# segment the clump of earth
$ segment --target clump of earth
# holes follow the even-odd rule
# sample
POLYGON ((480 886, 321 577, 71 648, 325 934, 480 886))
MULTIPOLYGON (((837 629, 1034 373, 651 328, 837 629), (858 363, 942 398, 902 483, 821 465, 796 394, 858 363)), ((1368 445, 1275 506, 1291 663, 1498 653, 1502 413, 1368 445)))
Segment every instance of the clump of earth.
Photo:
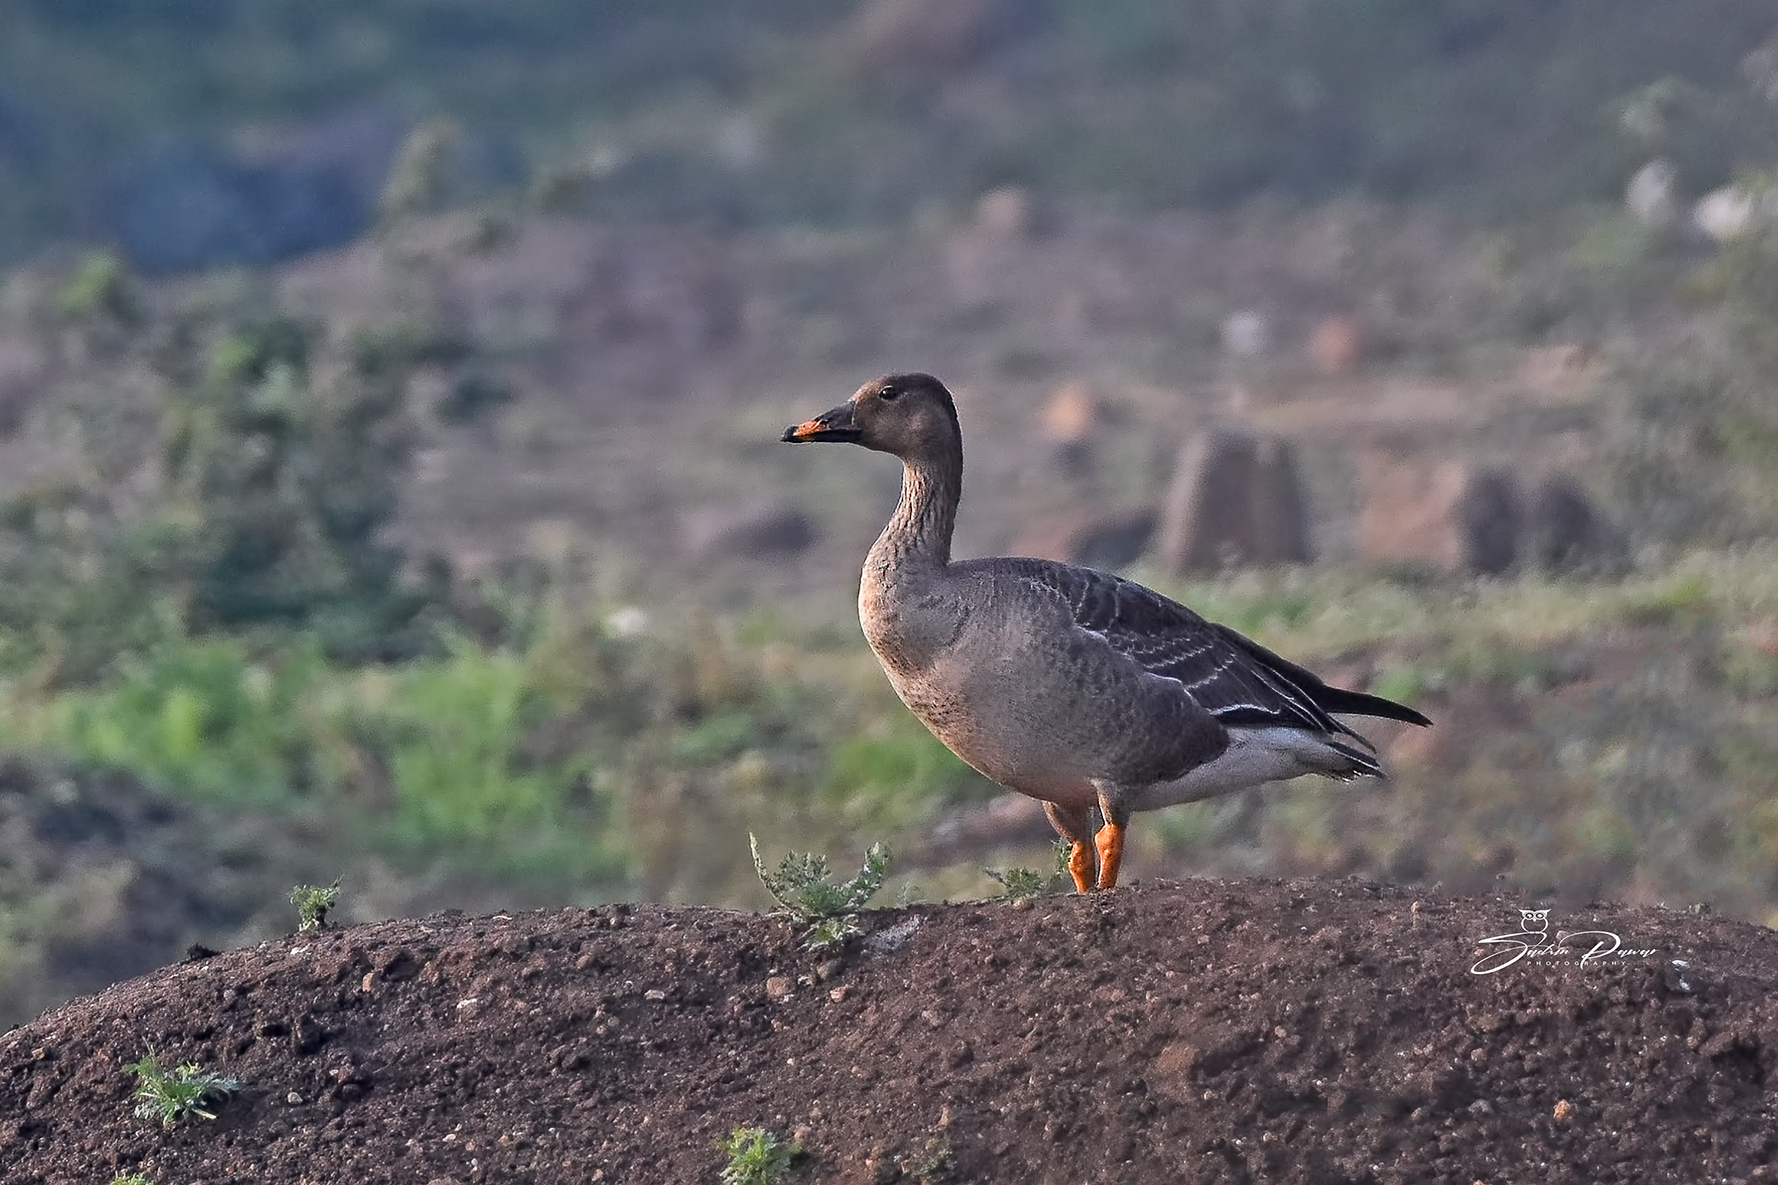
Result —
POLYGON ((1514 896, 1451 897, 1354 881, 1192 880, 1086 895, 909 907, 862 914, 859 934, 837 948, 807 950, 802 929, 778 918, 713 909, 623 905, 482 916, 457 913, 312 932, 184 962, 69 1003, 0 1038, 0 1180, 61 1185, 135 1173, 161 1185, 194 1182, 716 1182, 727 1159, 716 1143, 743 1126, 801 1146, 785 1182, 1312 1182, 1761 1180, 1778 1152, 1778 941, 1762 927, 1688 913, 1604 905, 1539 914, 1514 896), (239 1081, 236 1092, 170 1127, 133 1113, 131 1064, 147 1052, 239 1081))

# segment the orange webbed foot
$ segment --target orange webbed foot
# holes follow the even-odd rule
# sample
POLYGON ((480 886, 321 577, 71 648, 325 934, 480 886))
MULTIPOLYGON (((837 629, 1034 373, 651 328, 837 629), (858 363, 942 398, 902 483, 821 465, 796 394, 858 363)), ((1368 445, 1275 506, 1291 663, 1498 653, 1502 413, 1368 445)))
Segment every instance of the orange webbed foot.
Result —
POLYGON ((1124 844, 1124 824, 1107 821, 1094 836, 1099 859, 1097 890, 1108 890, 1116 887, 1124 844))

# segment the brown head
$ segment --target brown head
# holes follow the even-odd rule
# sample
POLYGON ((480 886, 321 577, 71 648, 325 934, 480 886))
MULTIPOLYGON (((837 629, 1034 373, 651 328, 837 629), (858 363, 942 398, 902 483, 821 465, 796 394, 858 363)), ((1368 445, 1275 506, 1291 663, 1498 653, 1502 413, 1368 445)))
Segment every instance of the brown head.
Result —
POLYGON ((787 442, 837 441, 854 443, 906 459, 940 456, 961 449, 960 429, 953 398, 943 384, 931 375, 918 373, 888 375, 864 384, 846 403, 812 419, 786 429, 781 439, 787 442))

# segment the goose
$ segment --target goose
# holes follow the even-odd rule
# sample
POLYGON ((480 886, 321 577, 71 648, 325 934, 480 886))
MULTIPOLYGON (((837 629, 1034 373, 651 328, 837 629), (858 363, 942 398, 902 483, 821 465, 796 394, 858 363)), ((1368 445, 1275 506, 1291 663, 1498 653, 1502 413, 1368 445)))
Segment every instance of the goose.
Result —
POLYGON ((1341 781, 1384 775, 1373 744, 1334 714, 1360 715, 1429 726, 1431 720, 1412 708, 1372 694, 1336 687, 1226 626, 1208 621, 1180 603, 1117 575, 1043 559, 1003 557, 953 561, 950 553, 963 476, 962 432, 953 397, 935 376, 907 372, 867 381, 845 404, 784 430, 783 442, 845 442, 894 455, 904 464, 899 502, 864 561, 858 603, 863 633, 901 701, 956 755, 994 783, 1043 802, 1049 822, 1069 846, 1068 867, 1077 892, 1115 888, 1132 813, 1228 794, 1261 783, 1317 774, 1341 781))

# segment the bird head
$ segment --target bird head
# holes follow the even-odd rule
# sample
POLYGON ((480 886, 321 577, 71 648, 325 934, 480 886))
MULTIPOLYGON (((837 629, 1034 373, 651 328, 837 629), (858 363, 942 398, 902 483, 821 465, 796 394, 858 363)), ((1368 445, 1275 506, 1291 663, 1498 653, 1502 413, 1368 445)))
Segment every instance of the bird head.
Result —
POLYGON ((931 375, 920 373, 888 375, 865 383, 842 405, 784 431, 783 442, 841 441, 906 458, 959 447, 960 431, 953 398, 943 384, 931 375))

